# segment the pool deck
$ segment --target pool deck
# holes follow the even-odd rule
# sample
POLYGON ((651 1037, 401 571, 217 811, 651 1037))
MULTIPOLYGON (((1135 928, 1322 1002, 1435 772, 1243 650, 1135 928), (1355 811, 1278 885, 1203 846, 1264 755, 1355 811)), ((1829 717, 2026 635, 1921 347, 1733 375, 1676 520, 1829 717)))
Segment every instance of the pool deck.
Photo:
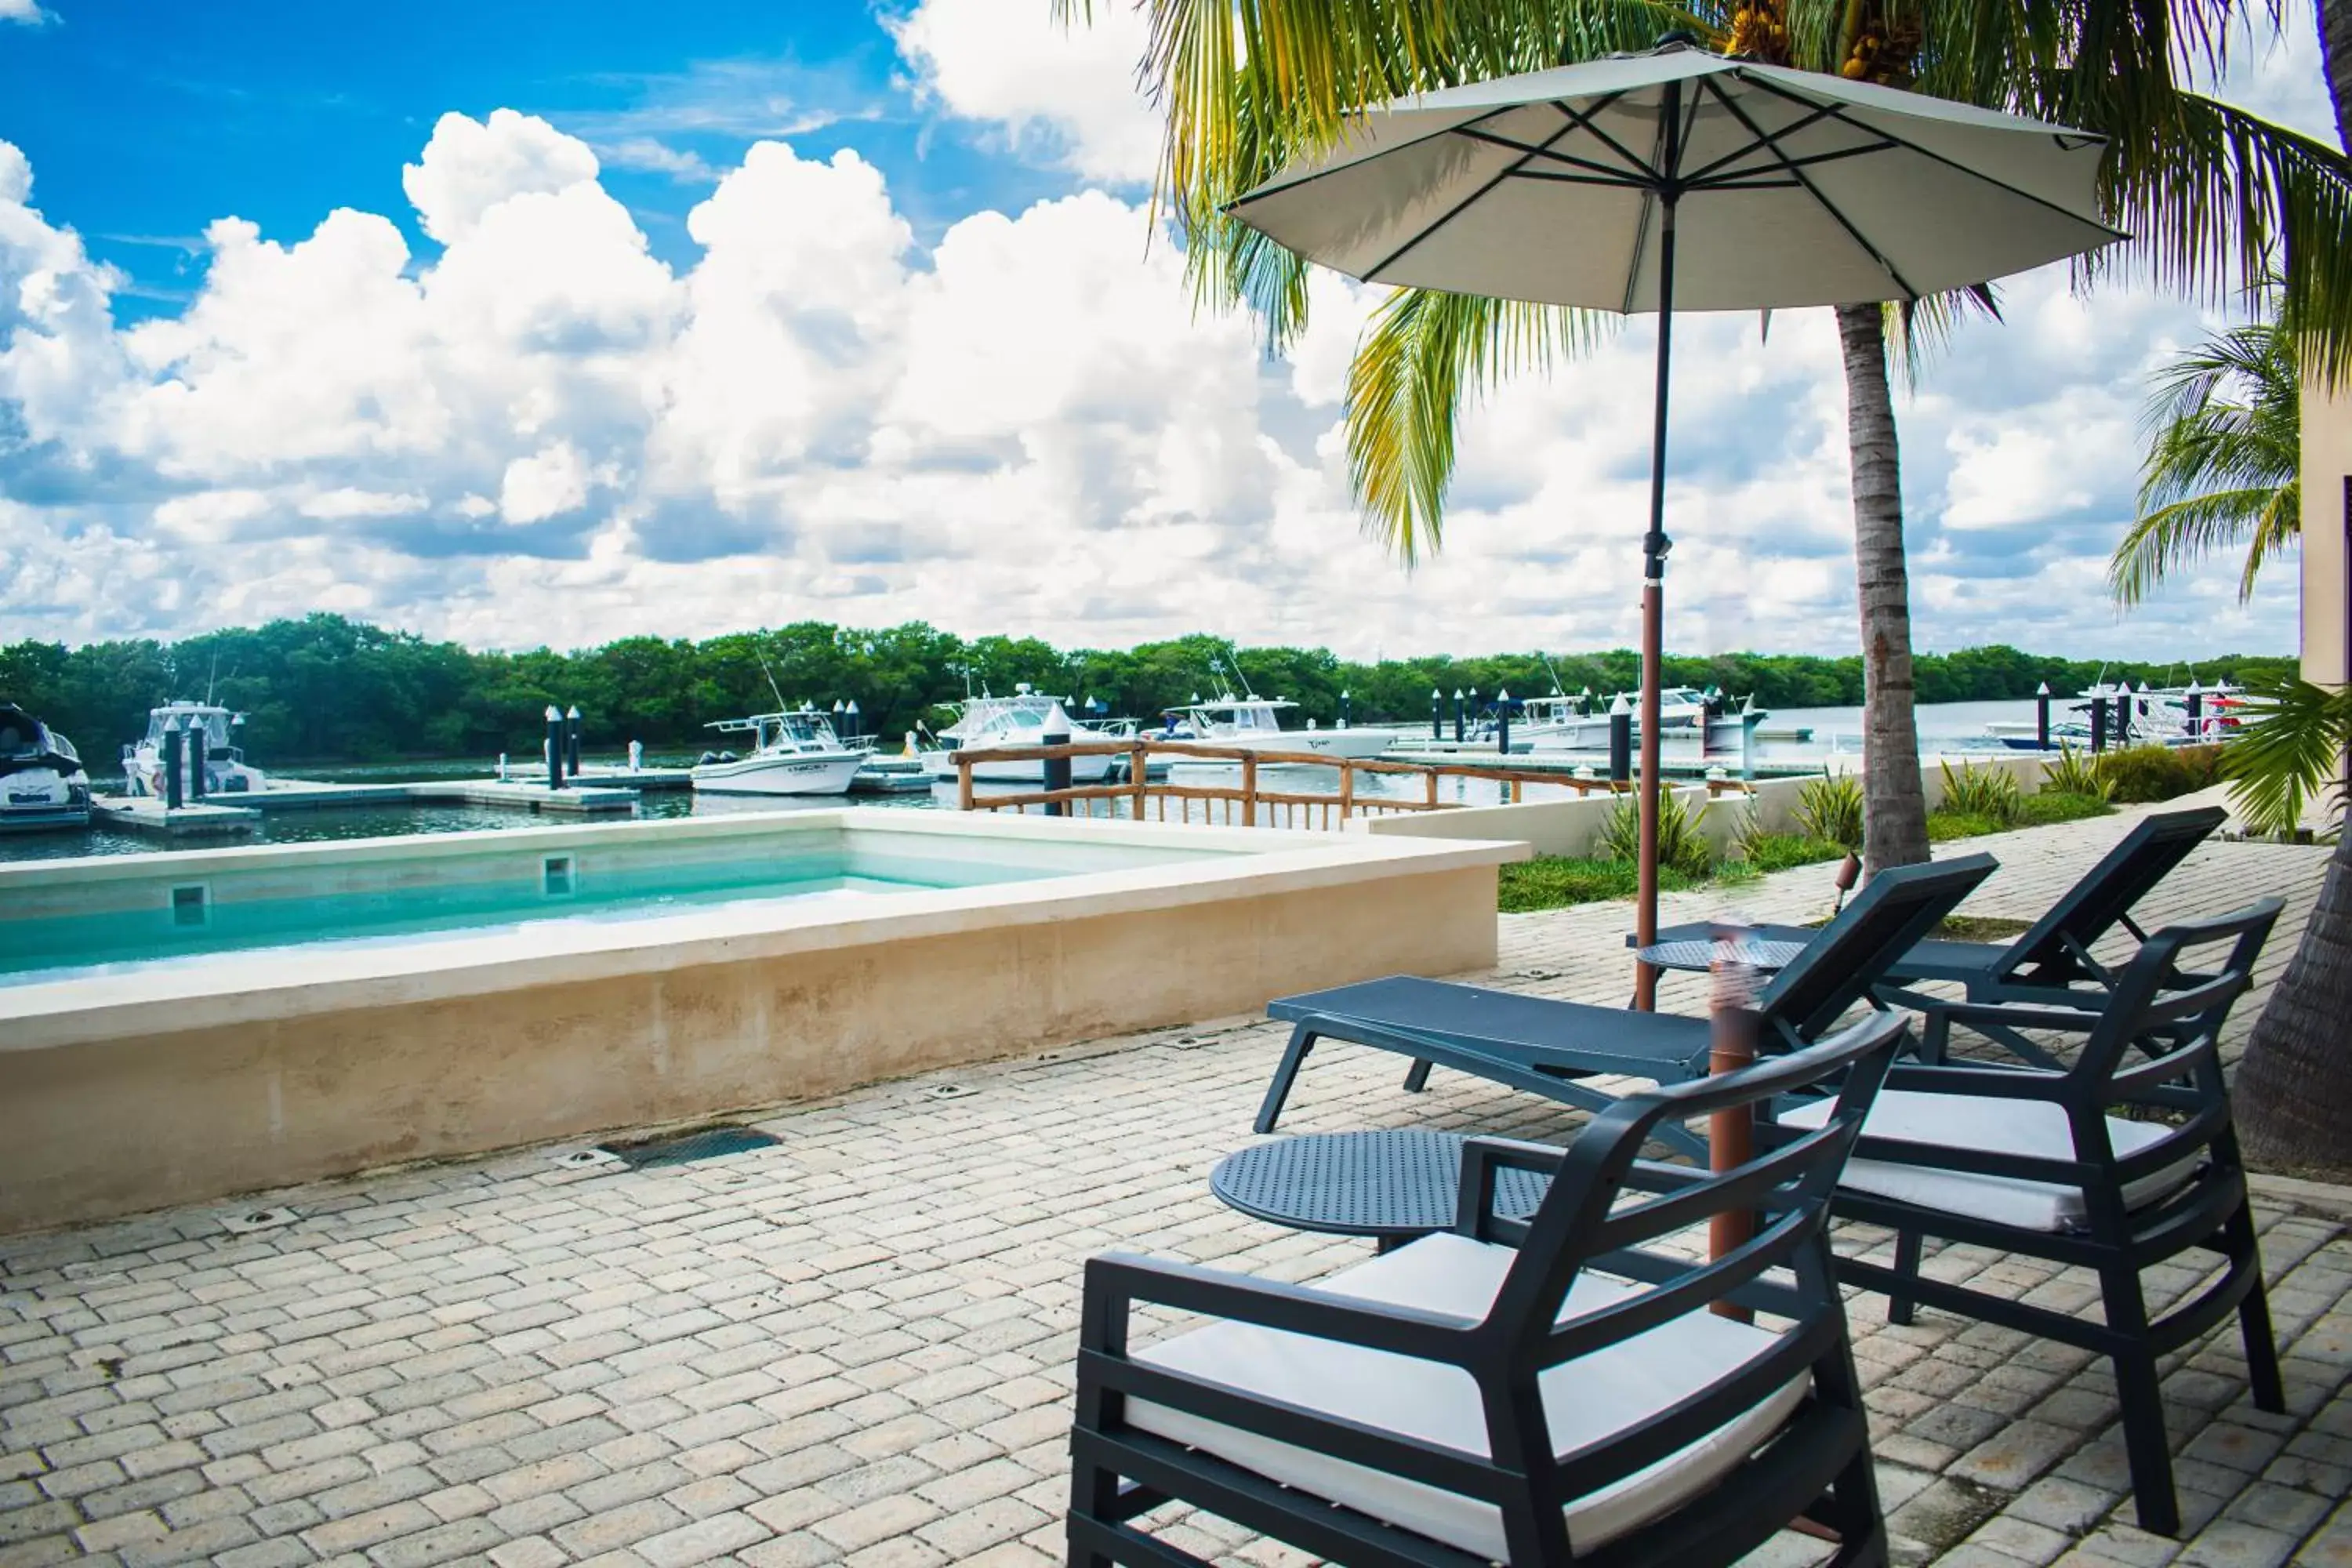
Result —
MULTIPOLYGON (((1364 1258, 1364 1243, 1286 1231, 1223 1208, 1207 1191, 1209 1166, 1243 1142, 1284 1031, 1257 1017, 1222 1017, 872 1088, 761 1115, 779 1146, 673 1169, 569 1168, 545 1147, 0 1241, 0 1568, 56 1562, 372 1565, 740 1563, 1001 1568, 1059 1562, 1071 1366, 1082 1260, 1116 1247, 1307 1280, 1364 1258)), ((2258 1207, 2292 1414, 2256 1413, 2226 1333, 2176 1359, 2166 1383, 2189 1538, 2175 1543, 2132 1527, 2110 1380, 2081 1354, 1931 1311, 1896 1330, 1875 1298, 1857 1298, 1853 1315, 1899 1561, 1969 1568, 2352 1563, 2352 1190, 2267 1183, 2258 1207)), ((1560 1109, 1441 1071, 1423 1097, 1400 1093, 1394 1058, 1326 1046, 1303 1074, 1285 1131, 1433 1125, 1559 1141, 1574 1130, 1560 1109)), ((1485 983, 1606 1003, 1623 997, 1622 904, 1502 918, 1502 957, 1485 983)), ((2273 984, 2315 895, 2326 850, 2218 843, 2205 847, 2143 910, 2158 920, 2282 891, 2291 904, 2259 978, 2273 984)), ((1972 910, 2030 916, 2129 825, 2121 817, 1969 841, 2005 861, 1972 910)), ((2094 1298, 2082 1278, 2026 1260, 1962 1248, 1935 1255, 1930 1269, 2078 1307, 2094 1298)), ((1202 1556, 1265 1568, 1307 1560, 1207 1520, 1175 1529, 1202 1556)), ((1820 867, 1756 883, 1737 900, 1756 916, 1805 915, 1826 900, 1820 867)), ((1722 891, 1669 898, 1670 919, 1721 907, 1722 891)), ((1672 976, 1664 1005, 1696 1006, 1703 978, 1672 976)), ((1759 1562, 1811 1562, 1819 1549, 1791 1539, 1759 1562)), ((2239 1045, 2262 997, 2238 1010, 2239 1045)))

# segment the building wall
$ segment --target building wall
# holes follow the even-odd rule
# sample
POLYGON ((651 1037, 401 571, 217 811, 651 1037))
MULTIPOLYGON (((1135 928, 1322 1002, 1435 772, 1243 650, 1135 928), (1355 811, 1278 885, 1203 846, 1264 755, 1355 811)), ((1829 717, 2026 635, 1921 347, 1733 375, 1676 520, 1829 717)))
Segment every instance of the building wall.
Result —
POLYGON ((2347 607, 2347 507, 2352 503, 2352 388, 2343 389, 2331 397, 2315 386, 2305 389, 2303 408, 2302 671, 2305 679, 2329 686, 2352 680, 2352 668, 2347 668, 2347 632, 2352 630, 2352 607, 2347 607))

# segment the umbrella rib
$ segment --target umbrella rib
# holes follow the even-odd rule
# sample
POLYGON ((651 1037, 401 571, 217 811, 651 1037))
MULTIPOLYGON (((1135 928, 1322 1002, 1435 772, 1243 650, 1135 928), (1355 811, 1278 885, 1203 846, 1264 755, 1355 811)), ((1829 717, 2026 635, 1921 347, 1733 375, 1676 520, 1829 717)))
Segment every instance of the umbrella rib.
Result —
POLYGON ((1512 171, 1507 178, 1592 185, 1607 188, 1651 193, 1654 188, 1645 184, 1628 180, 1621 176, 1571 174, 1553 171, 1523 169, 1512 171))
POLYGON ((1454 132, 1481 142, 1589 171, 1593 174, 1611 176, 1619 184, 1628 184, 1647 183, 1648 171, 1625 171, 1602 163, 1546 149, 1481 131, 1464 129, 1454 132))
MULTIPOLYGON (((1852 119, 1843 106, 1835 106, 1831 112, 1839 122, 1866 133, 1880 136, 1906 151, 1969 176, 2083 226, 2103 231, 2119 239, 2128 237, 2126 231, 2115 228, 2102 219, 2087 218, 2069 208, 1953 160, 1879 126, 1852 119)), ((1755 82, 1757 86, 1793 102, 1809 105, 1811 101, 1760 78, 1742 78, 1755 82)), ((2102 144, 2106 138, 2075 133, 2084 145, 2102 144)), ((2054 138, 2063 143, 2068 138, 2061 133, 2054 138)))
MULTIPOLYGON (((1691 183, 1704 181, 1726 166, 1758 151, 1758 144, 1752 143, 1748 146, 1737 149, 1689 173, 1685 178, 1691 183)), ((1835 106, 1814 106, 1810 113, 1795 122, 1766 136, 1764 140, 1769 144, 1782 137, 1790 136, 1807 129, 1833 114, 1835 106)))
POLYGON ((1467 209, 1497 188, 1521 168, 1537 153, 1547 151, 1551 143, 1571 133, 1576 127, 1572 123, 1563 127, 1540 146, 1500 171, 1407 240, 1401 247, 1360 275, 1367 280, 1377 280, 1379 275, 1467 209))
MULTIPOLYGON (((1902 290, 1905 298, 1916 300, 1920 296, 1897 269, 1863 234, 1834 202, 1831 201, 1801 170, 1791 167, 1787 170, 1808 194, 1842 226, 1851 238, 1902 290)), ((1785 167, 1789 156, 1765 138, 1761 130, 1743 109, 1711 80, 1703 83, 1724 105, 1785 167)))
MULTIPOLYGON (((1853 157, 1895 150, 1897 142, 1883 138, 1873 143, 1794 157, 1782 153, 1778 154, 1780 168, 1791 171, 1853 157)), ((1769 165, 1731 171, 1705 177, 1694 176, 1689 183, 1691 188, 1707 190, 1738 188, 1735 182, 1765 176, 1776 172, 1769 165)), ((1752 146, 1734 156, 1743 156, 1758 148, 1752 146)), ((1718 165, 1727 160, 1718 160, 1718 165)))
POLYGON ((1360 167, 1376 158, 1385 158, 1493 120, 1527 105, 1512 104, 1498 107, 1455 126, 1446 126, 1348 163, 1320 167, 1280 185, 1270 182, 1233 199, 1222 210, 1229 215, 1247 205, 1282 195, 1322 178, 1360 167))
POLYGON ((1638 155, 1593 121, 1593 116, 1612 106, 1625 95, 1622 92, 1613 92, 1596 100, 1590 110, 1580 112, 1570 109, 1564 100, 1551 100, 1551 106, 1570 120, 1571 129, 1586 130, 1622 159, 1646 182, 1653 184, 1662 183, 1664 176, 1651 163, 1638 155))

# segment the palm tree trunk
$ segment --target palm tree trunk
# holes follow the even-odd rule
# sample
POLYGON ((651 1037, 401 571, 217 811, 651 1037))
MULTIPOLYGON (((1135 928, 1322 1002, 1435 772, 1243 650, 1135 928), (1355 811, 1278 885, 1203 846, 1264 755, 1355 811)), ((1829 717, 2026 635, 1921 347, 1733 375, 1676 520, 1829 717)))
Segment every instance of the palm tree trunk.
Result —
POLYGON ((1864 664, 1864 871, 1927 861, 1930 855, 1919 763, 1896 430, 1888 381, 1882 307, 1874 305, 1839 307, 1837 312, 1847 384, 1856 564, 1864 664))
POLYGON ((2352 1071, 2346 1067, 2344 1019, 2352 1016, 2352 831, 2340 837, 2301 942, 2255 1025, 2236 1078, 2234 1095, 2246 1153, 2255 1162, 2271 1166, 2352 1168, 2352 1071))
POLYGON ((2352 151, 2352 0, 2319 0, 2319 27, 2325 72, 2331 90, 2341 145, 2352 151))

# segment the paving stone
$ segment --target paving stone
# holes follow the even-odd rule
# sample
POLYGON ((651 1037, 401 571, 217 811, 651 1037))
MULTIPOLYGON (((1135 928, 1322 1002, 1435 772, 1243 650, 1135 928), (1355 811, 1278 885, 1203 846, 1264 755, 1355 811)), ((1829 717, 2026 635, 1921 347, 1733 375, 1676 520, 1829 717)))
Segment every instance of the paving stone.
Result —
MULTIPOLYGON (((461 1560, 526 1568, 572 1563, 1024 1568, 1059 1562, 1079 1276, 1087 1255, 1120 1247, 1299 1282, 1361 1260, 1360 1242, 1280 1230, 1223 1209, 1202 1178, 1245 1133, 1283 1030, 1237 1017, 956 1070, 982 1092, 907 1114, 909 1086, 887 1084, 761 1117, 785 1143, 707 1167, 578 1175, 536 1151, 320 1185, 281 1201, 335 1222, 226 1238, 205 1209, 0 1243, 0 1568, 77 1554, 92 1564, 173 1551, 246 1568, 325 1558, 347 1568, 461 1560), (79 1357, 125 1354, 114 1381, 79 1357)), ((2168 1359, 2164 1391, 2189 1538, 2185 1545, 2134 1528, 2109 1371, 2088 1353, 1934 1311, 1895 1329, 1877 1298, 1854 1297, 1852 1317, 1899 1563, 2154 1568, 2176 1561, 2352 1564, 2352 1525, 2337 1501, 2352 1480, 2352 1248, 2343 1213, 2300 1212, 2265 1197, 2257 1208, 2293 1413, 2256 1412, 2230 1327, 2168 1359)), ((1287 1117, 1297 1131, 1432 1124, 1560 1142, 1578 1120, 1559 1108, 1450 1073, 1405 1098, 1388 1056, 1334 1047, 1308 1064, 1287 1117)), ((1502 918, 1502 964, 1481 981, 1592 1003, 1622 1003, 1623 905, 1502 918)), ((2273 984, 2326 859, 2325 850, 2210 845, 2143 903, 2158 922, 2219 906, 2253 875, 2291 902, 2257 988, 2273 984)), ((2032 915, 2130 825, 2128 815, 1994 841, 2004 868, 1977 900, 1988 912, 2032 915)), ((1934 1250, 1931 1273, 2060 1310, 2089 1310, 2089 1277, 1977 1247, 1934 1250)), ((1295 1568, 1303 1555, 1198 1515, 1170 1526, 1170 1538, 1229 1568, 1295 1568)), ((1742 889, 1760 919, 1817 913, 1818 868, 1742 889)), ((1790 1538, 1751 1568, 1817 1563, 1815 1544, 1790 1538)), ((2187 1262, 2149 1270, 2158 1297, 2202 1277, 2187 1262)), ((1704 980, 1670 977, 1666 1005, 1702 1007, 1704 980)), ((1666 919, 1704 915, 1717 893, 1670 895, 1666 919)), ((2234 1014, 2223 1055, 2240 1050, 2260 996, 2234 1014)))

